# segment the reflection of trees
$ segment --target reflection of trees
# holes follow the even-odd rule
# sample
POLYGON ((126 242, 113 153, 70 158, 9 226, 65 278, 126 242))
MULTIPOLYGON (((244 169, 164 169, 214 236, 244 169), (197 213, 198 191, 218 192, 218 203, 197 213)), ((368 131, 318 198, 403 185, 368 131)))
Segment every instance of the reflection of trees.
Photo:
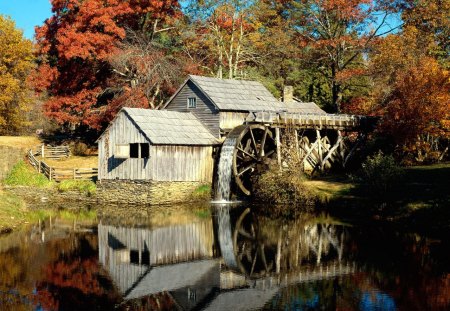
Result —
POLYGON ((69 310, 75 310, 88 309, 97 306, 101 309, 109 309, 113 307, 114 296, 114 291, 110 282, 107 278, 105 273, 98 262, 97 253, 97 242, 94 236, 87 235, 52 241, 51 246, 52 260, 42 268, 43 275, 36 285, 36 292, 35 301, 47 310, 56 310, 60 309, 69 310))

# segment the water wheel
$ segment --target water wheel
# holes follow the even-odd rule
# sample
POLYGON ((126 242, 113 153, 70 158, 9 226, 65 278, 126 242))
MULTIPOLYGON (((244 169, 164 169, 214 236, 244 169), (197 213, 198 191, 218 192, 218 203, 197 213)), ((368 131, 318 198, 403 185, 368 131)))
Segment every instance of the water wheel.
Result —
POLYGON ((249 277, 260 277, 269 273, 273 267, 273 261, 269 261, 267 255, 268 257, 269 250, 265 248, 264 239, 262 238, 257 219, 254 218, 249 208, 246 208, 238 219, 233 234, 233 247, 236 264, 240 271, 245 275, 249 277))
POLYGON ((235 147, 233 157, 232 168, 234 179, 237 185, 244 194, 249 195, 251 194, 251 182, 250 177, 255 170, 257 165, 263 163, 265 158, 269 157, 276 152, 276 144, 271 130, 266 126, 255 124, 248 125, 242 125, 235 128, 228 135, 227 139, 235 139, 235 147))

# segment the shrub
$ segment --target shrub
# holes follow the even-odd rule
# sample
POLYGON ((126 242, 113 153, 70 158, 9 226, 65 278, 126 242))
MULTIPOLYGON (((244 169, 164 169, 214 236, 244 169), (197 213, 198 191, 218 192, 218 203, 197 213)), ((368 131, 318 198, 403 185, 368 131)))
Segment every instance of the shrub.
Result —
POLYGON ((380 151, 372 156, 370 156, 363 162, 362 167, 356 177, 357 181, 370 193, 376 195, 385 193, 389 189, 398 181, 402 174, 402 170, 396 163, 392 155, 385 155, 380 151))
POLYGON ((64 192, 73 190, 77 190, 84 193, 88 195, 91 195, 96 193, 96 185, 94 182, 87 180, 65 180, 61 182, 60 182, 57 187, 60 192, 64 192))
POLYGON ((88 146, 85 143, 81 142, 77 142, 73 145, 72 150, 72 154, 76 156, 84 156, 88 155, 89 151, 89 150, 88 146))
POLYGON ((45 187, 49 186, 53 183, 47 179, 44 175, 39 173, 22 160, 13 166, 11 171, 3 182, 7 185, 16 186, 24 186, 45 187))
POLYGON ((293 214, 292 206, 295 208, 300 205, 306 205, 311 206, 316 202, 317 198, 315 194, 304 184, 305 177, 300 171, 286 170, 280 171, 278 165, 271 165, 268 170, 256 177, 253 183, 253 191, 255 199, 262 202, 277 204, 289 204, 289 206, 281 207, 286 210, 282 213, 287 214, 293 214))

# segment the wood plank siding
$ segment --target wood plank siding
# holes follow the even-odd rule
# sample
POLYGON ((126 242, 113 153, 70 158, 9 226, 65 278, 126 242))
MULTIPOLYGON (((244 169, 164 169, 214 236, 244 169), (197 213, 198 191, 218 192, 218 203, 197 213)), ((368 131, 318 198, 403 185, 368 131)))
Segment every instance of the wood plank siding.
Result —
POLYGON ((213 174, 213 167, 212 146, 190 146, 168 145, 150 145, 150 158, 135 158, 119 159, 114 157, 116 149, 116 145, 135 143, 149 143, 146 137, 138 129, 129 117, 124 113, 119 114, 107 131, 98 141, 99 151, 99 180, 108 179, 143 180, 166 181, 197 181, 212 182, 213 174))
POLYGON ((221 111, 220 114, 220 129, 225 131, 229 131, 237 126, 244 124, 245 120, 248 115, 248 112, 237 112, 225 111, 221 111))
POLYGON ((216 138, 220 138, 219 119, 219 113, 215 106, 192 81, 188 81, 186 84, 172 100, 167 105, 164 109, 175 111, 186 112, 190 112, 196 116, 202 123, 216 138), (188 108, 187 102, 189 97, 193 97, 197 98, 196 103, 196 108, 188 108))

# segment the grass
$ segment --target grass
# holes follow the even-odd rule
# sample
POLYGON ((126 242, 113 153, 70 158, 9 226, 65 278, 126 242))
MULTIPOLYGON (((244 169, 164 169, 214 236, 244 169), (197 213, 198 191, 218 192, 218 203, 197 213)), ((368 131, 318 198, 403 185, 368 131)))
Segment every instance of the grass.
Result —
POLYGON ((58 186, 57 187, 58 191, 63 192, 77 190, 88 195, 92 195, 96 193, 96 185, 94 182, 87 180, 65 180, 56 185, 58 186))
POLYGON ((54 212, 50 210, 44 210, 30 211, 27 207, 24 201, 19 197, 11 193, 1 190, 0 191, 0 233, 9 231, 18 227, 25 224, 36 221, 40 219, 44 219, 54 214, 54 212))
POLYGON ((58 213, 59 217, 64 220, 77 220, 81 221, 90 220, 96 220, 97 216, 97 212, 94 210, 85 210, 74 212, 67 210, 63 210, 58 213))
POLYGON ((42 159, 41 157, 38 158, 42 161, 43 161, 52 167, 59 168, 69 169, 72 168, 97 168, 98 166, 98 157, 96 156, 71 156, 68 158, 58 160, 45 158, 46 159, 42 159))
POLYGON ((10 146, 19 148, 30 149, 32 148, 35 149, 35 147, 42 144, 42 142, 39 138, 32 136, 0 136, 0 145, 5 146, 10 146))
POLYGON ((28 165, 22 160, 13 166, 11 171, 3 182, 7 185, 14 186, 30 186, 43 188, 44 187, 48 187, 54 184, 50 181, 42 174, 37 173, 33 168, 28 165))
POLYGON ((195 200, 209 200, 211 196, 211 186, 206 184, 202 185, 201 185, 195 189, 192 193, 192 198, 195 200))

